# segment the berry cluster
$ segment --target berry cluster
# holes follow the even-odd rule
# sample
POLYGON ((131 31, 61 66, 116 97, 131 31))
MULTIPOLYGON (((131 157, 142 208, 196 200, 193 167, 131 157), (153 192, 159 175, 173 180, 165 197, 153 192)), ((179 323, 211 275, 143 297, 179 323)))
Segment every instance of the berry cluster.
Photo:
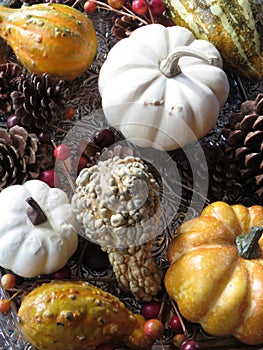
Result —
POLYGON ((132 11, 136 15, 143 16, 150 13, 150 16, 158 16, 163 14, 166 10, 166 6, 163 0, 132 0, 131 5, 131 10, 127 9, 128 5, 125 0, 107 0, 107 4, 98 0, 86 0, 84 4, 84 11, 89 14, 93 13, 97 8, 104 8, 118 13, 122 13, 118 11, 125 10, 125 15, 130 14, 132 17, 132 11))
MULTIPOLYGON (((15 286, 16 281, 14 276, 15 275, 7 273, 9 274, 4 274, 1 279, 1 284, 2 288, 6 291, 12 290, 15 286)), ((7 299, 7 298, 0 299, 0 312, 5 315, 9 313, 11 309, 11 302, 17 294, 16 292, 13 296, 7 299)))
MULTIPOLYGON (((146 320, 144 328, 144 332, 150 337, 154 340, 161 338, 164 332, 165 328, 161 321, 164 301, 161 303, 156 301, 152 301, 154 302, 145 303, 142 308, 141 314, 143 315, 146 320)), ((199 350, 200 348, 199 344, 196 341, 188 339, 187 333, 181 317, 176 313, 170 318, 169 323, 169 327, 174 334, 173 341, 173 345, 181 350, 199 350)))

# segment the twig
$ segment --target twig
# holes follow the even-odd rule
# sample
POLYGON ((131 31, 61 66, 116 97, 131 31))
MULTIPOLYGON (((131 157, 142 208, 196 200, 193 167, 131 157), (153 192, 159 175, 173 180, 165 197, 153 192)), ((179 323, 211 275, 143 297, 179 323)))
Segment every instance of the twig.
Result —
POLYGON ((140 17, 136 15, 131 11, 127 9, 127 8, 123 6, 122 8, 126 10, 124 11, 116 9, 115 9, 106 3, 104 3, 98 0, 89 0, 92 1, 97 5, 98 5, 98 8, 111 11, 122 15, 128 16, 132 18, 137 20, 143 24, 147 25, 149 23, 145 20, 144 20, 140 17))
POLYGON ((151 10, 150 5, 148 0, 145 0, 146 4, 147 4, 148 10, 150 17, 151 22, 153 25, 154 21, 154 18, 151 10))
MULTIPOLYGON (((73 193, 75 192, 75 186, 71 178, 69 169, 68 168, 65 162, 66 161, 60 161, 61 163, 65 174, 70 186, 73 193)), ((54 148, 57 146, 54 140, 51 140, 51 142, 54 148)))
POLYGON ((186 338, 189 338, 188 331, 187 333, 186 327, 184 323, 180 313, 175 303, 171 298, 170 300, 171 304, 173 308, 173 309, 175 312, 180 321, 183 331, 184 334, 186 338))

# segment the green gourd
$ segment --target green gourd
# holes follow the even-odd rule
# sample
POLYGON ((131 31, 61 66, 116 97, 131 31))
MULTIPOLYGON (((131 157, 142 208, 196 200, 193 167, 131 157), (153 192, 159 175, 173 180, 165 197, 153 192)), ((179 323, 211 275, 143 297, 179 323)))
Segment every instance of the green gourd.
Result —
POLYGON ((210 41, 219 51, 224 60, 224 68, 246 78, 258 80, 263 80, 263 33, 262 0, 258 1, 254 0, 245 0, 241 1, 237 0, 165 0, 171 16, 175 24, 185 27, 192 31, 196 38, 210 41))
POLYGON ((67 5, 49 3, 47 4, 38 4, 30 6, 23 6, 17 9, 0 6, 0 35, 8 44, 12 49, 20 62, 30 73, 34 73, 40 76, 44 73, 48 73, 61 79, 66 80, 73 80, 85 71, 90 66, 94 59, 97 49, 97 36, 93 25, 90 19, 83 13, 67 5))

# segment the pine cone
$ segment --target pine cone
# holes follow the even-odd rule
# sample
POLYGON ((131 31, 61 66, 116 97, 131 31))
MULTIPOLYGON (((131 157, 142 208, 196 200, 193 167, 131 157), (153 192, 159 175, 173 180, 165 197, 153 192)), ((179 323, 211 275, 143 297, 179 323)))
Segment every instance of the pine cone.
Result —
POLYGON ((4 114, 9 114, 12 110, 12 101, 10 95, 11 92, 16 90, 19 81, 23 75, 22 74, 22 70, 19 65, 18 65, 14 63, 6 63, 0 65, 0 112, 4 114))
POLYGON ((129 37, 132 32, 139 27, 143 25, 139 20, 128 15, 120 15, 122 16, 118 16, 114 19, 114 23, 112 28, 112 32, 118 41, 119 40, 129 37))
POLYGON ((186 190, 190 191, 194 190, 205 195, 209 201, 225 200, 232 188, 235 181, 235 171, 233 164, 225 158, 226 140, 223 136, 215 137, 210 136, 199 141, 202 148, 203 153, 200 158, 200 149, 198 148, 191 149, 186 153, 191 155, 191 159, 188 159, 185 154, 179 150, 179 151, 175 160, 176 161, 181 178, 182 183, 185 187, 186 190), (208 194, 203 193, 203 190, 207 184, 208 181, 208 194), (193 168, 195 171, 195 175, 193 178, 193 168))
POLYGON ((63 116, 66 110, 66 105, 64 97, 63 90, 65 83, 63 80, 53 79, 47 72, 41 77, 39 77, 34 74, 32 74, 28 77, 21 78, 16 91, 11 92, 11 96, 14 112, 17 117, 21 119, 21 125, 30 131, 38 132, 41 130, 46 129, 51 125, 63 119, 63 116))
POLYGON ((14 184, 21 184, 30 179, 34 179, 38 177, 41 169, 43 170, 47 168, 52 164, 50 158, 45 154, 43 149, 39 146, 38 137, 34 134, 29 134, 23 127, 15 126, 8 131, 4 129, 0 129, 0 190, 14 184))
POLYGON ((257 96, 255 100, 248 100, 241 104, 239 112, 230 115, 229 120, 229 124, 225 131, 225 132, 228 137, 228 146, 227 153, 228 159, 232 160, 233 163, 238 170, 239 168, 240 175, 245 184, 252 182, 256 189, 256 191, 260 198, 263 198, 263 92, 257 96))
MULTIPOLYGON (((118 41, 119 40, 129 37, 133 31, 142 26, 146 24, 145 23, 127 14, 128 15, 120 15, 116 17, 115 17, 113 26, 112 27, 112 32, 118 41)), ((174 26, 174 23, 170 18, 163 15, 154 15, 153 18, 154 23, 158 23, 163 25, 164 26, 168 27, 169 26, 174 26)), ((151 22, 152 24, 152 19, 149 15, 143 17, 143 20, 150 24, 151 22)), ((131 12, 132 10, 130 5, 126 5, 127 9, 128 8, 131 12)))

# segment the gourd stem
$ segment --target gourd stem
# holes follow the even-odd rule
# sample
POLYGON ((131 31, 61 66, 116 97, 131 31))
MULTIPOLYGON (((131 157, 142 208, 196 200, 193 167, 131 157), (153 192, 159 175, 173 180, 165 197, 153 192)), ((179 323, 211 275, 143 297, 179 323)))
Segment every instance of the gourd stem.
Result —
POLYGON ((162 60, 160 64, 159 69, 163 75, 164 74, 167 78, 173 77, 181 73, 181 70, 178 64, 179 59, 186 56, 200 59, 211 65, 217 65, 218 59, 217 57, 213 56, 210 55, 198 49, 192 48, 190 48, 182 46, 183 47, 178 47, 170 54, 169 54, 167 58, 162 60))
POLYGON ((239 255, 244 258, 247 259, 255 259, 259 257, 259 246, 258 242, 261 237, 263 233, 263 227, 253 226, 248 234, 242 234, 236 237, 236 243, 239 255))
POLYGON ((27 213, 28 218, 30 219, 33 225, 39 225, 47 221, 47 218, 45 214, 39 205, 36 201, 36 200, 31 197, 28 197, 26 200, 30 207, 28 208, 27 213))

